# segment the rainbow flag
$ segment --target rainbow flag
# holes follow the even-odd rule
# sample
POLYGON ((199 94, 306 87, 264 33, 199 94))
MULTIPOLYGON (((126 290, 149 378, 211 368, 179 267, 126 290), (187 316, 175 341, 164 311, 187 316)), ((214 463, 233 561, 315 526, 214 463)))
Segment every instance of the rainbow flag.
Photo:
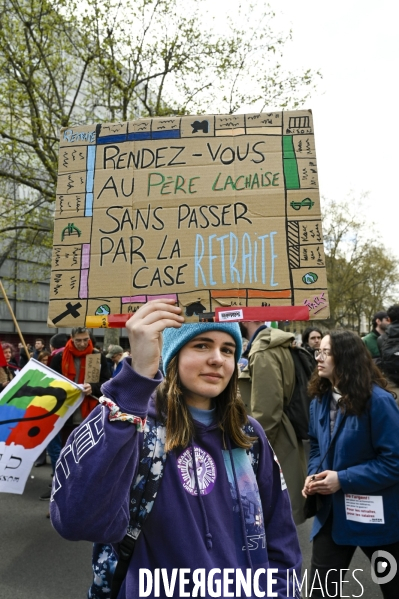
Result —
POLYGON ((0 395, 0 492, 22 493, 34 462, 47 446, 49 442, 61 429, 64 424, 83 401, 84 396, 81 387, 32 358, 28 363, 5 388, 0 395))

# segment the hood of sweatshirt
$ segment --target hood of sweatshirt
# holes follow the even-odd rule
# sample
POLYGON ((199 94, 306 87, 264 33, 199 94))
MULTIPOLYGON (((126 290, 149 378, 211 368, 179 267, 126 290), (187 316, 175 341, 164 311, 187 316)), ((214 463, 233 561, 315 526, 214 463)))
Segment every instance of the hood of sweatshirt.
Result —
POLYGON ((399 337, 399 322, 392 322, 388 327, 386 331, 386 335, 390 338, 394 338, 399 337))
POLYGON ((266 327, 260 331, 252 342, 249 356, 256 352, 274 348, 277 347, 290 347, 295 339, 295 337, 292 333, 288 333, 278 329, 266 327))

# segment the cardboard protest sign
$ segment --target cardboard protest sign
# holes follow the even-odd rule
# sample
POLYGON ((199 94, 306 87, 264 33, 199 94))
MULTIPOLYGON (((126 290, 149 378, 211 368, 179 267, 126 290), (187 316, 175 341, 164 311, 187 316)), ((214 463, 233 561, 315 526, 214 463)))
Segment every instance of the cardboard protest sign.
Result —
POLYGON ((100 381, 101 359, 101 353, 96 353, 94 354, 90 354, 86 356, 85 369, 85 383, 97 383, 100 381))
POLYGON ((84 396, 79 386, 32 358, 28 363, 5 388, 0 395, 0 492, 22 494, 33 464, 37 458, 47 446, 49 442, 61 429, 67 420, 83 401, 84 396))
POLYGON ((222 306, 308 306, 310 318, 325 318, 329 315, 312 111, 303 110, 257 114, 184 116, 69 128, 61 131, 49 313, 49 326, 84 326, 86 316, 134 312, 142 303, 155 297, 173 297, 183 306, 187 319, 222 306))

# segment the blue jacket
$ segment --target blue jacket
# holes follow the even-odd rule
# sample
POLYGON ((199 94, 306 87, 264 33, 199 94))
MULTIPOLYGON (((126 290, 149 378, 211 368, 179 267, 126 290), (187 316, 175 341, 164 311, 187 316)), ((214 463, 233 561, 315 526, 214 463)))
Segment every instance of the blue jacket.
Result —
MULTIPOLYGON (((311 535, 311 539, 317 534, 326 521, 331 509, 333 509, 333 519, 332 538, 338 544, 365 546, 375 546, 392 543, 399 541, 399 410, 391 394, 375 385, 365 412, 360 416, 348 415, 338 431, 335 443, 325 459, 320 470, 333 470, 338 472, 341 489, 331 495, 322 496, 322 506, 315 517, 311 535), (346 519, 345 504, 345 493, 352 494, 382 496, 385 523, 364 523, 346 519)), ((311 447, 308 469, 309 474, 315 473, 328 447, 330 440, 330 392, 323 397, 321 403, 316 399, 312 401, 310 408, 310 425, 309 434, 311 447)), ((339 411, 335 425, 334 436, 344 415, 339 411)))

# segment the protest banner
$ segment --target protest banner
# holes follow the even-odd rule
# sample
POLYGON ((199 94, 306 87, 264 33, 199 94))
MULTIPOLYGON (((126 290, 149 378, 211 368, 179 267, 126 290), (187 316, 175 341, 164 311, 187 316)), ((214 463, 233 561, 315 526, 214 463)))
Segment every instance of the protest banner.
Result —
POLYGON ((172 297, 183 307, 186 319, 197 320, 201 313, 214 312, 216 307, 307 306, 310 319, 328 317, 329 313, 312 112, 307 110, 255 114, 191 116, 145 119, 121 123, 83 126, 63 129, 61 133, 48 325, 65 327, 84 325, 87 316, 132 313, 144 302, 157 297, 172 297))
POLYGON ((50 440, 57 434, 68 419, 83 401, 84 396, 79 386, 32 358, 28 363, 5 388, 0 395, 0 492, 22 494, 32 467, 36 459, 46 448, 50 440))

